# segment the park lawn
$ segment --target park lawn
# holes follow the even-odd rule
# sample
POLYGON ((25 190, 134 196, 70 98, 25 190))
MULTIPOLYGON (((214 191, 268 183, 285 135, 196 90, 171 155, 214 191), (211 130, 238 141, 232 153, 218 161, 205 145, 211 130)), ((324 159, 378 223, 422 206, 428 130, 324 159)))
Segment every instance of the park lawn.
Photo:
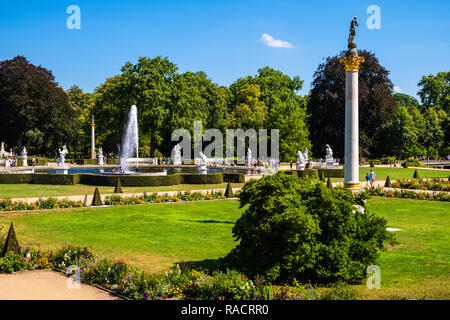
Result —
POLYGON ((12 221, 21 246, 31 246, 46 249, 53 249, 67 242, 83 246, 91 246, 98 255, 112 258, 117 257, 123 258, 132 265, 154 272, 166 270, 178 262, 187 261, 215 260, 226 255, 237 243, 233 240, 231 229, 241 214, 237 200, 216 200, 182 203, 174 203, 77 209, 53 210, 30 213, 6 214, 0 213, 0 225, 6 226, 12 221))
MULTIPOLYGON (((0 184, 0 199, 33 197, 44 197, 61 196, 78 195, 93 194, 95 190, 96 186, 90 186, 81 184, 73 185, 46 185, 24 184, 0 184)), ((124 193, 129 193, 157 192, 170 191, 185 191, 211 189, 225 189, 228 183, 223 183, 221 184, 207 184, 201 185, 187 184, 183 184, 172 186, 122 187, 124 193)), ((115 186, 98 186, 99 190, 102 194, 113 194, 115 186)), ((235 188, 243 186, 243 183, 233 183, 231 187, 235 188)))
POLYGON ((394 233, 399 243, 382 253, 377 263, 381 270, 381 290, 368 290, 364 285, 360 286, 363 296, 376 299, 403 298, 411 298, 415 296, 424 296, 437 299, 450 299, 450 203, 443 202, 375 197, 367 201, 368 209, 387 219, 389 227, 403 229, 394 233))
MULTIPOLYGON (((20 244, 50 249, 67 242, 85 246, 91 246, 99 255, 124 258, 131 264, 149 271, 162 271, 183 260, 188 261, 215 262, 217 258, 225 256, 236 244, 232 236, 232 227, 242 213, 237 200, 219 200, 185 203, 154 204, 148 205, 74 209, 44 211, 31 213, 0 213, 0 225, 6 226, 13 220, 20 244)), ((395 233, 400 244, 389 248, 381 254, 376 264, 381 268, 381 290, 368 290, 364 283, 353 286, 359 290, 365 299, 409 298, 425 295, 430 298, 439 299, 450 299, 450 203, 415 200, 375 197, 367 201, 368 209, 387 219, 389 227, 403 229, 395 233)))

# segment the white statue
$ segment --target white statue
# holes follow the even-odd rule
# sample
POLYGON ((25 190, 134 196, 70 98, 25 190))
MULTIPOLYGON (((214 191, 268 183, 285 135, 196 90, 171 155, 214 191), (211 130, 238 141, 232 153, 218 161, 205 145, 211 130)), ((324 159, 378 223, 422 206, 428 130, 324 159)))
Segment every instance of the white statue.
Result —
POLYGON ((308 153, 308 149, 306 148, 303 154, 305 161, 305 162, 309 162, 308 153))
POLYGON ((333 155, 333 153, 331 148, 327 143, 326 148, 326 160, 324 161, 329 162, 334 162, 333 155))
POLYGON ((252 163, 252 153, 250 148, 248 148, 247 155, 247 166, 250 166, 252 163))
POLYGON ((101 146, 98 151, 98 159, 99 165, 104 165, 104 157, 103 152, 101 146))
POLYGON ((178 143, 173 149, 173 163, 174 165, 178 165, 182 164, 181 157, 181 147, 178 143))
POLYGON ((306 160, 303 153, 300 151, 298 151, 297 156, 298 166, 298 170, 304 170, 306 165, 306 160))
POLYGON ((22 165, 23 167, 27 167, 28 166, 27 163, 27 152, 26 147, 24 147, 21 153, 22 159, 22 165))
POLYGON ((64 167, 65 165, 65 156, 67 155, 68 151, 65 145, 64 145, 62 150, 60 149, 58 149, 59 156, 58 159, 58 167, 64 167))
POLYGON ((0 153, 0 158, 7 157, 8 155, 9 154, 5 151, 4 146, 4 142, 1 142, 0 153))

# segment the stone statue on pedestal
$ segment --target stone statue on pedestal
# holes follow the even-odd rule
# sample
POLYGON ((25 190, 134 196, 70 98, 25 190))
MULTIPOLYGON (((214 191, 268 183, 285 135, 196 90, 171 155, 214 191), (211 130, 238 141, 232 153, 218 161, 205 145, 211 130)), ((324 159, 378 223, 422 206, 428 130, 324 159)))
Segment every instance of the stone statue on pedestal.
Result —
POLYGON ((27 167, 28 166, 27 161, 27 152, 26 147, 24 147, 21 153, 22 161, 22 165, 23 167, 27 167))
POLYGON ((250 148, 248 148, 247 155, 247 166, 250 166, 252 163, 252 153, 250 148))
POLYGON ((98 151, 98 161, 99 165, 104 165, 104 157, 103 152, 101 146, 98 151))
POLYGON ((62 150, 60 149, 58 149, 59 156, 58 159, 58 167, 65 167, 65 156, 67 155, 68 151, 65 145, 64 145, 62 150))
POLYGON ((173 164, 176 165, 180 165, 182 164, 181 157, 181 147, 178 143, 173 149, 173 164))
POLYGON ((334 163, 333 154, 331 147, 327 144, 326 147, 326 157, 325 161, 328 163, 330 162, 334 163))

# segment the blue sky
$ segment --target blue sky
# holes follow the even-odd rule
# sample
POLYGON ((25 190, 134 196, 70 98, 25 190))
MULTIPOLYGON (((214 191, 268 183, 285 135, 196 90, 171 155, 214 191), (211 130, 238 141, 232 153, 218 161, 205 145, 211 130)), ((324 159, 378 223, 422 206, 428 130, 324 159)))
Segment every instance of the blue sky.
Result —
POLYGON ((66 89, 75 83, 89 93, 107 78, 119 73, 122 66, 128 61, 135 62, 139 56, 154 57, 160 55, 166 57, 178 65, 180 72, 204 70, 213 81, 222 85, 229 85, 238 78, 257 73, 258 68, 270 66, 292 76, 297 75, 305 82, 300 94, 306 94, 309 90, 314 72, 325 57, 334 55, 346 47, 349 24, 354 15, 358 16, 360 26, 357 30, 357 48, 373 51, 390 73, 391 81, 405 93, 415 96, 418 90, 417 84, 424 75, 450 70, 450 0, 408 1, 395 0, 385 1, 327 1, 252 1, 241 0, 215 1, 176 1, 130 0, 126 1, 64 0, 44 0, 12 1, 0 0, 0 37, 1 41, 0 60, 10 59, 17 55, 24 55, 34 64, 43 66, 53 71, 57 81, 66 89), (78 5, 81 10, 81 30, 69 30, 66 26, 67 15, 66 10, 69 5, 78 5), (369 30, 365 24, 370 15, 366 11, 370 5, 377 5, 381 12, 381 29, 369 30), (292 47, 272 47, 260 41, 264 33, 277 40, 288 42, 292 47))

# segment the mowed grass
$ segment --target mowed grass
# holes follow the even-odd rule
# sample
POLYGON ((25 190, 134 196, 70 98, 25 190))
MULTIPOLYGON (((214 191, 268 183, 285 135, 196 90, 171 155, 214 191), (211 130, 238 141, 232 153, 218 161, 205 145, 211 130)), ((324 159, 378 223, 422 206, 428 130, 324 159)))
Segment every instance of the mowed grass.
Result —
POLYGON ((411 298, 415 296, 425 296, 436 299, 450 299, 450 203, 415 200, 374 197, 367 202, 367 207, 378 215, 385 217, 388 221, 388 227, 403 229, 395 234, 399 244, 382 253, 377 263, 381 270, 381 290, 368 290, 365 286, 361 286, 366 297, 387 299, 392 298, 411 298))
POLYGON ((53 249, 67 242, 85 246, 91 246, 95 252, 102 256, 123 258, 131 264, 149 271, 163 271, 181 261, 192 261, 213 260, 226 255, 236 244, 233 239, 231 230, 235 222, 241 215, 237 200, 218 200, 190 203, 176 203, 97 208, 89 209, 55 210, 23 214, 0 214, 0 225, 4 225, 6 230, 9 223, 13 220, 18 240, 22 246, 31 246, 46 249, 53 249))
MULTIPOLYGON (((93 194, 95 190, 96 186, 90 186, 81 184, 73 185, 45 185, 23 184, 0 184, 0 199, 36 197, 44 197, 61 196, 93 194)), ((172 186, 161 186, 153 187, 149 186, 145 187, 124 187, 122 188, 125 193, 133 193, 175 191, 185 191, 211 189, 225 189, 227 185, 225 182, 221 184, 209 184, 201 185, 183 184, 172 186)), ((112 194, 115 187, 111 186, 97 186, 102 194, 112 194)), ((232 188, 241 187, 244 183, 233 183, 232 188)))
MULTIPOLYGON (((36 246, 47 249, 55 248, 66 242, 70 242, 84 246, 91 246, 99 255, 111 257, 123 257, 131 264, 149 271, 162 271, 181 261, 192 261, 207 262, 225 256, 236 244, 232 236, 232 227, 243 212, 237 200, 221 200, 187 203, 154 204, 150 205, 74 209, 45 211, 30 213, 0 213, 0 225, 6 226, 13 220, 20 244, 24 246, 36 246)), ((376 263, 381 269, 381 290, 368 290, 364 282, 355 286, 365 299, 411 298, 415 296, 425 296, 435 299, 450 299, 450 203, 375 197, 367 201, 368 209, 387 219, 389 227, 403 229, 395 233, 399 244, 382 253, 376 263)))

